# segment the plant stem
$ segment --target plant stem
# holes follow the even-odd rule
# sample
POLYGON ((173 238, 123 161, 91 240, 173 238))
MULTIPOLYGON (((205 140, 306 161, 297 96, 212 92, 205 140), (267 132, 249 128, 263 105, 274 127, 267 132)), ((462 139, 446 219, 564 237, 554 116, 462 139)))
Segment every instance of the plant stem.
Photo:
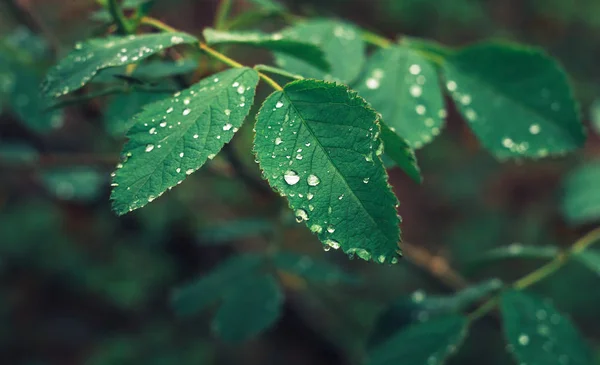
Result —
POLYGON ((361 36, 364 41, 382 48, 387 48, 391 46, 392 42, 388 39, 372 32, 364 30, 362 30, 361 36))
POLYGON ((216 13, 214 25, 215 29, 220 30, 224 30, 229 13, 231 9, 232 1, 230 0, 220 0, 218 8, 216 13))
POLYGON ((145 16, 141 18, 140 23, 143 24, 151 26, 159 30, 161 30, 165 32, 179 32, 179 30, 175 28, 170 26, 163 22, 155 18, 145 16))
POLYGON ((116 0, 108 0, 108 9, 114 21, 117 26, 118 31, 122 34, 132 34, 133 30, 131 24, 125 16, 121 8, 116 0))
POLYGON ((241 64, 236 61, 217 51, 210 47, 204 43, 200 42, 199 45, 200 49, 214 58, 232 67, 237 68, 241 68, 245 66, 241 64))

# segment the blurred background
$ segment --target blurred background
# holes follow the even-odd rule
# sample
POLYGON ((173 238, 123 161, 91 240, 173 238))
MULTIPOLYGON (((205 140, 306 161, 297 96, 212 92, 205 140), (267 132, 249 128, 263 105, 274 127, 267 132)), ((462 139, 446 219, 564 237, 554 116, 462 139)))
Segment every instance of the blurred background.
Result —
MULTIPOLYGON (((392 39, 404 35, 428 38, 453 47, 495 37, 541 46, 561 61, 569 74, 590 132, 584 151, 558 159, 499 163, 482 149, 452 106, 444 133, 417 153, 425 182, 419 186, 397 169, 390 169, 391 181, 399 199, 406 256, 398 265, 386 266, 351 259, 339 252, 324 252, 316 237, 302 225, 296 225, 281 198, 261 185, 249 188, 221 156, 186 180, 183 184, 146 207, 120 218, 112 213, 109 200, 111 172, 118 160, 124 138, 114 127, 137 111, 140 103, 128 95, 104 97, 49 113, 43 110, 38 86, 47 68, 67 53, 76 41, 104 34, 108 20, 94 0, 1 0, 0 9, 0 363, 10 365, 317 364, 358 364, 378 316, 392 303, 415 292, 439 295, 449 294, 468 285, 497 277, 508 283, 539 266, 541 261, 516 259, 481 263, 482 254, 496 247, 568 246, 600 221, 592 217, 577 225, 563 219, 561 208, 565 179, 575 170, 592 162, 600 153, 600 139, 592 126, 600 121, 600 104, 594 100, 600 95, 600 0, 282 0, 295 14, 340 17, 392 39), (266 250, 273 226, 285 222, 282 239, 286 249, 330 262, 361 278, 360 285, 307 284, 288 274, 279 275, 286 293, 284 309, 276 325, 261 336, 243 344, 230 345, 210 335, 211 311, 184 321, 175 316, 168 302, 174 288, 210 271, 224 259, 240 252, 266 250)), ((600 358, 600 274, 577 264, 571 264, 532 290, 553 299, 558 308, 572 317, 600 358)), ((461 351, 449 361, 453 364, 501 364, 510 364, 498 323, 492 318, 477 322, 461 351)), ((150 14, 180 29, 197 35, 213 21, 217 0, 157 0, 150 14)), ((258 180, 260 173, 251 153, 252 127, 250 118, 232 142, 241 164, 258 180)), ((237 53, 247 64, 271 62, 266 52, 237 53)), ((258 24, 266 31, 286 26, 276 18, 258 24)), ((234 14, 253 8, 250 1, 234 1, 234 14)), ((261 87, 259 99, 270 91, 261 87)))

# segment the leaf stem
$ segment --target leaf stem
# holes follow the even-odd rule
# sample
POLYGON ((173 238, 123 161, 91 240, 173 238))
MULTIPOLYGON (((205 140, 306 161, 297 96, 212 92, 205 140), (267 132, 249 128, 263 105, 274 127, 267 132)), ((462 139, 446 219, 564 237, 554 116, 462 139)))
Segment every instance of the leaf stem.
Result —
POLYGON ((254 65, 254 69, 258 71, 262 71, 264 72, 276 74, 285 77, 296 80, 301 80, 305 78, 300 75, 294 74, 285 70, 274 67, 267 65, 262 64, 254 65))
POLYGON ((241 68, 245 66, 221 53, 210 47, 206 44, 202 42, 199 43, 199 48, 212 57, 232 67, 237 68, 241 68))
POLYGON ((392 45, 392 41, 384 37, 372 32, 366 30, 362 30, 361 33, 362 39, 367 43, 375 45, 382 48, 388 48, 392 45))
POLYGON ((165 32, 179 32, 179 30, 175 28, 170 26, 163 22, 155 18, 145 16, 141 18, 140 23, 146 25, 151 26, 159 30, 161 30, 165 32))
POLYGON ((117 0, 108 0, 108 9, 114 21, 117 26, 118 31, 123 34, 133 34, 133 29, 132 25, 129 21, 125 16, 121 8, 117 2, 117 0))

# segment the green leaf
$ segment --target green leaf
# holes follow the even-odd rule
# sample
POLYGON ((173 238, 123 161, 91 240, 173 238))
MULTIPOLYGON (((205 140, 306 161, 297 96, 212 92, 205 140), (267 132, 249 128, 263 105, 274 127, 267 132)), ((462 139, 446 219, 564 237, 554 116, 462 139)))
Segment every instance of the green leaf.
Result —
POLYGON ((198 66, 197 62, 192 59, 182 59, 175 61, 153 61, 141 64, 133 72, 132 76, 144 80, 150 80, 163 79, 168 77, 190 73, 196 70, 198 66))
POLYGON ((435 67, 415 50, 400 45, 378 50, 368 61, 364 76, 356 88, 360 95, 364 97, 375 109, 381 113, 385 122, 392 130, 408 141, 411 147, 419 148, 433 140, 440 132, 445 120, 446 112, 437 74, 435 67))
POLYGON ((282 4, 274 0, 250 0, 250 2, 251 2, 268 12, 273 12, 273 13, 286 11, 286 9, 282 4))
POLYGON ((399 221, 395 208, 397 201, 387 181, 387 174, 379 157, 380 150, 378 115, 354 92, 343 85, 313 80, 301 80, 286 85, 283 91, 274 92, 264 103, 257 118, 255 144, 255 151, 264 174, 273 188, 286 197, 299 222, 305 221, 310 230, 317 234, 326 247, 341 248, 349 255, 355 254, 366 260, 373 259, 380 262, 395 262, 400 238, 399 221))
POLYGON ((132 92, 130 93, 118 95, 112 98, 105 111, 104 120, 105 126, 107 130, 112 136, 119 137, 124 136, 126 132, 130 129, 135 122, 134 115, 138 113, 143 107, 151 103, 164 99, 171 95, 164 93, 142 92, 132 92))
POLYGON ((560 248, 553 246, 533 246, 523 245, 519 243, 514 243, 510 245, 493 249, 482 254, 469 261, 481 264, 514 258, 519 259, 535 259, 546 260, 551 259, 560 254, 560 248))
POLYGON ((468 321, 466 317, 455 315, 441 318, 413 325, 397 333, 387 341, 369 351, 368 365, 387 365, 392 364, 415 365, 421 365, 425 364, 432 365, 442 364, 449 355, 455 352, 466 336, 468 329, 468 321))
POLYGON ((305 39, 321 48, 325 54, 325 59, 331 67, 331 72, 326 72, 296 58, 281 54, 276 54, 276 63, 284 69, 308 78, 324 79, 330 81, 337 81, 348 84, 358 77, 365 61, 365 46, 358 29, 352 25, 338 21, 326 20, 312 20, 300 23, 284 31, 287 35, 292 35, 299 39, 305 39))
POLYGON ((338 267, 327 262, 316 260, 307 255, 303 255, 287 251, 283 251, 274 255, 273 262, 276 267, 282 270, 302 277, 308 281, 312 282, 329 284, 346 283, 353 284, 359 282, 357 277, 343 271, 338 267))
POLYGON ((501 297, 501 310, 503 318, 505 335, 510 347, 511 352, 519 363, 525 363, 529 365, 592 365, 592 355, 590 349, 569 319, 560 314, 552 304, 526 293, 517 291, 507 291, 501 297))
POLYGON ((48 191, 60 199, 78 201, 88 202, 96 200, 100 195, 100 190, 104 182, 104 178, 100 172, 93 168, 83 167, 55 168, 46 170, 41 174, 42 181, 48 191))
POLYGON ((568 174, 563 183, 563 192, 561 202, 562 213, 566 220, 571 224, 580 224, 594 222, 600 220, 600 161, 589 162, 578 167, 573 171, 568 174))
POLYGON ((456 293, 449 295, 427 295, 423 290, 417 290, 409 296, 403 296, 394 301, 378 318, 373 328, 371 336, 369 340, 369 344, 376 345, 386 340, 396 332, 411 324, 429 320, 442 316, 453 314, 457 314, 467 309, 476 302, 488 296, 501 289, 504 286, 501 280, 494 278, 468 287, 456 293))
POLYGON ((422 183, 422 177, 415 154, 413 150, 404 139, 395 133, 383 122, 381 125, 381 139, 384 145, 384 153, 394 161, 396 165, 402 169, 408 176, 418 183, 422 183))
POLYGON ((581 123, 576 103, 564 72, 556 61, 537 48, 530 48, 499 43, 486 43, 465 48, 448 58, 444 66, 446 86, 461 113, 484 146, 498 158, 517 157, 532 157, 536 158, 567 153, 581 147, 585 140, 585 132, 581 123))
POLYGON ((115 173, 113 185, 115 187, 111 196, 114 210, 120 214, 142 207, 182 181, 189 175, 201 167, 208 159, 212 159, 240 128, 252 105, 258 80, 258 72, 247 68, 239 68, 224 71, 202 80, 188 89, 177 93, 173 97, 151 104, 135 117, 136 122, 127 135, 129 141, 125 146, 123 152, 127 159, 115 173))
POLYGON ((253 275, 240 282, 224 295, 223 302, 212 322, 212 330, 223 339, 229 342, 241 342, 249 339, 257 335, 275 323, 281 312, 284 296, 276 279, 267 273, 263 275, 253 275))
POLYGON ((203 31, 204 38, 209 45, 238 44, 265 48, 300 59, 321 70, 329 71, 330 67, 329 63, 325 59, 325 55, 321 49, 313 43, 308 42, 296 37, 295 33, 291 32, 285 32, 269 34, 256 31, 249 31, 225 32, 208 28, 203 31))
POLYGON ((102 69, 121 66, 136 63, 166 48, 180 44, 197 42, 197 38, 185 33, 159 33, 151 34, 121 37, 116 36, 100 39, 93 39, 76 45, 74 50, 56 66, 49 71, 41 88, 45 94, 54 97, 59 97, 79 89, 92 79, 102 69))
POLYGON ((207 275, 193 282, 179 288, 175 292, 172 298, 172 306, 177 314, 184 317, 192 316, 197 314, 208 306, 216 302, 224 296, 226 292, 231 290, 240 284, 240 280, 257 271, 260 267, 264 260, 262 256, 254 254, 240 254, 232 257, 221 263, 207 275))
POLYGON ((598 275, 600 275, 600 251, 596 250, 587 249, 574 255, 575 259, 598 275))

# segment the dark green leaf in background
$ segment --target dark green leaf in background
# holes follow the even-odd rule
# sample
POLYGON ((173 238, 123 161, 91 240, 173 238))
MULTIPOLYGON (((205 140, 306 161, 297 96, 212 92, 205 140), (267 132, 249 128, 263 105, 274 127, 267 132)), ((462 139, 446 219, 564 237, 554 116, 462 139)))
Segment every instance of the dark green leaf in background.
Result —
POLYGON ((419 148, 433 140, 440 132, 445 120, 446 112, 437 74, 435 67, 415 50, 401 46, 393 46, 378 50, 368 61, 363 78, 356 87, 359 94, 365 98, 376 110, 382 114, 384 122, 397 134, 407 140, 412 148, 419 148))
POLYGON ((101 39, 92 39, 76 45, 74 50, 49 71, 41 88, 45 94, 52 97, 59 97, 75 91, 83 86, 93 78, 99 70, 107 68, 121 66, 136 63, 150 56, 167 48, 180 44, 197 42, 197 38, 185 33, 156 33, 158 34, 135 35, 120 37, 115 36, 101 39))
POLYGON ((151 103, 167 98, 170 94, 165 93, 145 92, 132 92, 115 96, 111 99, 105 110, 104 121, 106 130, 114 137, 122 137, 132 126, 135 122, 134 115, 140 112, 142 108, 151 103))
POLYGON ((564 178, 561 203, 563 216, 570 224, 580 224, 594 222, 600 220, 600 162, 594 161, 583 164, 572 171, 564 178))
POLYGON ((468 261, 472 263, 483 264, 491 262, 509 259, 530 259, 549 260, 560 254, 560 248, 553 246, 539 246, 523 245, 519 243, 514 243, 504 247, 499 247, 483 253, 468 261))
POLYGON ((238 286, 245 277, 257 272, 264 260, 262 256, 254 254, 240 254, 232 257, 222 262, 214 269, 209 273, 195 281, 177 289, 173 296, 172 305, 177 314, 185 317, 195 315, 208 306, 218 301, 229 291, 238 286))
POLYGON ((244 45, 267 48, 267 49, 291 56, 304 61, 321 70, 328 71, 330 67, 322 50, 315 44, 297 37, 294 32, 284 32, 269 34, 256 31, 249 31, 227 32, 207 28, 203 32, 204 38, 209 45, 233 44, 244 45))
POLYGON ((248 0, 268 12, 281 12, 286 10, 284 6, 279 2, 275 0, 248 0))
POLYGON ((317 260, 308 255, 304 255, 291 252, 278 252, 273 258, 273 263, 277 268, 286 272, 300 276, 310 282, 323 283, 327 284, 348 283, 350 284, 358 282, 358 278, 352 274, 344 272, 341 268, 333 264, 323 261, 317 260))
POLYGON ((257 335, 275 323, 281 312, 284 296, 276 279, 271 275, 267 274, 259 275, 255 274, 242 279, 224 295, 222 304, 215 316, 212 323, 212 330, 223 339, 229 342, 241 342, 257 335))
POLYGON ((264 174, 273 188, 286 197, 295 213, 298 222, 305 222, 312 232, 318 235, 327 248, 341 248, 345 253, 380 262, 395 262, 400 238, 399 221, 395 208, 397 201, 387 181, 387 175, 380 158, 380 148, 378 116, 360 97, 343 85, 313 80, 303 80, 287 84, 283 91, 274 92, 262 105, 256 124, 255 151, 264 174))
POLYGON ((574 256, 575 260, 576 260, 600 276, 600 251, 596 250, 588 249, 578 253, 574 256))
POLYGON ((299 59, 282 54, 277 54, 276 62, 281 68, 308 78, 324 79, 328 81, 337 81, 348 84, 358 77, 365 61, 365 46, 358 29, 349 24, 337 21, 327 20, 313 20, 300 23, 284 31, 287 34, 299 39, 306 40, 318 46, 324 51, 326 61, 331 67, 330 72, 323 71, 299 59))
POLYGON ((560 155, 574 150, 582 146, 585 140, 585 133, 579 115, 579 111, 564 71, 556 62, 539 49, 500 43, 484 43, 465 48, 449 57, 444 65, 444 74, 447 88, 459 110, 485 148, 499 158, 516 157, 526 157, 539 158, 551 155, 560 155))
POLYGON ((518 291, 507 291, 501 297, 501 309, 504 325, 505 336, 510 346, 510 350, 518 362, 530 365, 592 365, 593 361, 590 349, 571 321, 556 310, 553 305, 530 294, 518 291))
POLYGON ((46 170, 42 173, 41 178, 43 183, 49 192, 54 195, 59 199, 88 202, 96 200, 100 195, 102 186, 105 182, 105 177, 97 170, 91 167, 81 166, 82 167, 55 168, 46 170))
POLYGON ((207 226, 201 229, 198 236, 198 240, 200 244, 205 245, 223 244, 235 242, 237 240, 272 234, 275 225, 269 220, 258 218, 243 218, 241 219, 232 219, 225 222, 213 223, 215 222, 208 223, 207 226))
POLYGON ((396 165, 400 168, 411 178, 418 183, 422 183, 422 178, 421 174, 414 151, 412 149, 404 139, 392 131, 390 129, 385 123, 380 121, 381 131, 381 140, 384 146, 384 154, 391 158, 396 165))
POLYGON ((434 365, 443 364, 446 358, 456 351, 466 336, 468 330, 466 317, 457 315, 437 318, 433 320, 411 325, 407 328, 398 332, 387 341, 369 351, 367 365, 390 365, 394 364, 413 365, 434 365))
POLYGON ((114 210, 119 214, 124 214, 147 204, 181 182, 219 152, 224 145, 230 141, 236 131, 240 128, 252 105, 258 80, 258 72, 247 68, 225 70, 202 80, 188 89, 177 93, 170 98, 148 105, 142 112, 135 116, 136 122, 126 136, 130 139, 125 146, 123 152, 127 159, 114 174, 112 199, 114 210))

